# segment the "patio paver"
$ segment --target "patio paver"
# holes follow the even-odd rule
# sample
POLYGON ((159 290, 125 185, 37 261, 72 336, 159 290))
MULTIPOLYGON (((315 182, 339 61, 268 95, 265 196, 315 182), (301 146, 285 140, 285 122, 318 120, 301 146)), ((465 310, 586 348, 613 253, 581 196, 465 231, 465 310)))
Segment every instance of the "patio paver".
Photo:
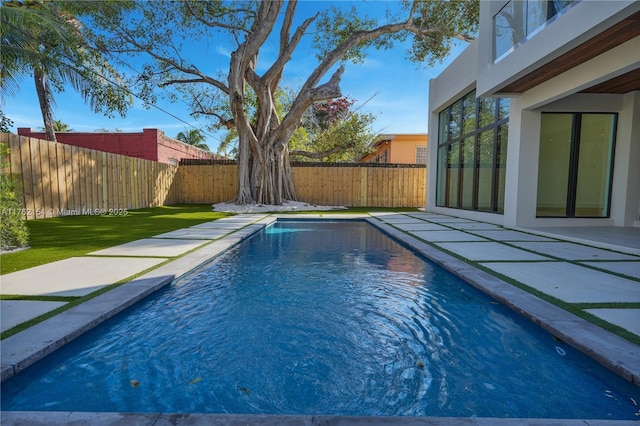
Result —
POLYGON ((515 248, 496 242, 460 242, 456 243, 435 243, 440 247, 473 261, 492 261, 496 260, 513 261, 528 261, 551 260, 547 257, 543 256, 523 250, 515 248))
POLYGON ((445 224, 452 228, 463 230, 496 230, 503 229, 501 226, 493 224, 480 222, 450 222, 445 224))
POLYGON ((629 255, 607 250, 569 242, 513 242, 512 244, 519 247, 567 260, 640 260, 638 256, 629 255))
POLYGON ((392 217, 386 217, 388 216, 379 217, 377 218, 387 223, 394 224, 421 224, 425 223, 423 220, 403 215, 404 216, 392 217))
POLYGON ((3 332, 15 326, 44 314, 66 304, 68 302, 29 301, 27 300, 4 300, 0 302, 0 331, 3 332))
POLYGON ((484 238, 464 232, 460 231, 451 230, 449 231, 421 231, 411 232, 411 234, 416 236, 426 241, 433 242, 444 242, 465 241, 469 242, 478 241, 486 241, 484 238))
POLYGON ((446 227, 437 224, 422 221, 414 223, 391 223, 396 227, 405 231, 411 232, 416 231, 445 231, 450 229, 446 227))
POLYGON ((75 296, 82 296, 155 266, 164 261, 164 259, 154 258, 90 257, 75 257, 3 275, 0 285, 0 294, 75 296))
POLYGON ((215 222, 230 223, 252 223, 262 219, 269 216, 262 214, 242 214, 240 215, 232 216, 219 219, 215 222))
POLYGON ((446 216, 442 215, 443 216, 435 216, 428 219, 428 220, 432 222, 449 224, 450 223, 479 223, 475 221, 468 219, 454 217, 450 216, 446 216))
POLYGON ((219 220, 219 221, 208 222, 193 226, 187 229, 198 229, 202 228, 211 229, 225 229, 234 230, 239 229, 253 222, 248 221, 236 222, 223 222, 219 220))
POLYGON ((206 241, 190 239, 173 239, 151 238, 147 238, 139 240, 105 249, 90 253, 90 255, 119 256, 147 256, 170 257, 178 256, 206 243, 206 241))
POLYGON ((187 228, 164 233, 151 238, 162 238, 190 239, 211 240, 220 238, 225 235, 238 229, 238 227, 231 229, 205 228, 187 228))
POLYGON ((640 260, 638 261, 629 261, 607 262, 581 262, 585 264, 598 268, 614 272, 620 274, 635 278, 640 280, 640 260))
POLYGON ((605 309, 601 308, 599 309, 587 309, 586 311, 612 324, 617 325, 639 336, 640 336, 640 309, 611 309, 609 308, 605 309))
POLYGON ((481 264, 492 270, 507 276, 517 281, 551 296, 570 303, 640 302, 640 282, 615 276, 588 268, 565 262, 496 262, 481 264))
POLYGON ((499 230, 493 229, 480 229, 478 230, 469 230, 470 233, 489 239, 500 241, 554 241, 553 239, 538 235, 506 229, 499 230))
POLYGON ((409 213, 406 215, 413 217, 421 219, 430 221, 433 220, 437 220, 445 218, 449 218, 450 216, 434 213, 421 212, 417 213, 409 213))

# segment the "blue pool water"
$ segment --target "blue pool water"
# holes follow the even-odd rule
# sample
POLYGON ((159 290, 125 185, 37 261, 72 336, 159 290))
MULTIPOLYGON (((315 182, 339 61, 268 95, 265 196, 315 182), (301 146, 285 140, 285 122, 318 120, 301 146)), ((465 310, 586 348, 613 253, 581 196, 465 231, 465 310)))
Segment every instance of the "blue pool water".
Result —
POLYGON ((639 419, 640 389, 621 379, 459 279, 409 251, 365 222, 330 222, 282 221, 242 243, 225 255, 110 320, 2 385, 2 410, 221 413, 270 413, 372 415, 639 419))

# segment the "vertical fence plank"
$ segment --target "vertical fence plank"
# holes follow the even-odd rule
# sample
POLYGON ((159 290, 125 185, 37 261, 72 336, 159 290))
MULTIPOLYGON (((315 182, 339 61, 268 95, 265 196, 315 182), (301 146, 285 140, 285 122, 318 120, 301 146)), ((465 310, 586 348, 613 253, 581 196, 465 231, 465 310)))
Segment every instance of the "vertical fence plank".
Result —
POLYGON ((44 194, 42 182, 42 177, 40 147, 37 139, 30 138, 30 153, 32 169, 31 168, 32 175, 31 179, 33 188, 34 208, 34 213, 36 217, 41 216, 44 208, 44 194))
POLYGON ((62 163, 64 179, 65 195, 65 204, 61 206, 60 213, 67 209, 75 203, 74 199, 73 176, 73 167, 71 153, 71 147, 68 145, 64 145, 60 146, 62 153, 62 163))
POLYGON ((17 176, 21 177, 23 173, 22 171, 20 149, 20 137, 9 133, 1 133, 0 137, 2 137, 3 141, 8 147, 10 151, 10 170, 11 174, 17 176))
POLYGON ((64 144, 57 143, 55 147, 56 153, 56 159, 55 172, 57 176, 57 183, 58 201, 57 210, 55 216, 59 216, 62 209, 66 207, 68 200, 66 181, 65 166, 64 144))
POLYGON ((161 205, 160 204, 161 195, 160 191, 161 183, 160 181, 162 177, 160 167, 158 167, 158 163, 154 163, 152 166, 152 173, 155 177, 153 180, 152 192, 153 198, 153 206, 161 205))
POLYGON ((71 150, 73 162, 73 183, 75 196, 74 198, 75 204, 74 209, 81 209, 83 204, 84 189, 83 188, 83 180, 85 176, 83 164, 83 158, 80 154, 80 150, 78 147, 72 146, 71 150))
POLYGON ((25 219, 35 219, 35 212, 34 191, 32 177, 30 138, 22 138, 20 142, 20 150, 22 169, 22 186, 25 203, 25 219))
POLYGON ((43 165, 42 169, 42 173, 48 175, 49 189, 45 194, 49 194, 50 200, 45 202, 46 206, 45 210, 47 217, 53 217, 57 216, 60 209, 60 192, 58 189, 58 152, 56 148, 58 144, 53 142, 46 143, 49 152, 47 156, 42 158, 43 165))
POLYGON ((89 151, 85 150, 79 150, 78 153, 80 158, 81 172, 81 207, 84 211, 90 208, 90 206, 92 197, 91 192, 91 169, 90 156, 89 151))
POLYGON ((91 184, 92 188, 92 197, 91 208, 95 213, 95 210, 101 208, 102 189, 102 179, 101 166, 100 162, 101 156, 98 151, 94 150, 90 150, 91 162, 91 170, 92 180, 91 184))

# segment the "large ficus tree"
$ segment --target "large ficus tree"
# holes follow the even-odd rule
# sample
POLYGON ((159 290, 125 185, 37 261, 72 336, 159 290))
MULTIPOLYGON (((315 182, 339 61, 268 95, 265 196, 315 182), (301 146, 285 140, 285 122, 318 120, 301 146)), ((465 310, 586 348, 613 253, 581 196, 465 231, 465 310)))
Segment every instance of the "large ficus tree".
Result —
POLYGON ((330 1, 313 3, 321 10, 303 19, 296 16, 298 1, 215 1, 186 0, 157 2, 139 1, 136 12, 98 22, 104 29, 98 47, 132 54, 145 53, 151 61, 146 64, 138 83, 145 83, 140 93, 149 96, 149 102, 153 102, 153 88, 159 86, 171 86, 188 93, 195 113, 212 115, 222 126, 234 127, 238 137, 238 191, 234 201, 239 204, 259 203, 276 204, 296 199, 289 162, 288 141, 297 128, 305 111, 315 103, 342 96, 340 85, 345 61, 361 61, 367 48, 391 48, 395 42, 412 38, 408 59, 429 64, 444 58, 455 40, 470 40, 477 30, 478 0, 457 1, 435 0, 392 3, 398 9, 385 14, 383 23, 361 16, 355 8, 349 10, 332 6, 330 1), (279 118, 274 100, 287 65, 303 37, 312 33, 317 51, 317 65, 310 72, 284 116, 279 118), (188 58, 180 41, 213 43, 221 41, 221 35, 228 35, 232 48, 227 70, 220 74, 220 65, 203 58, 188 58), (273 50, 274 44, 277 51, 276 59, 258 68, 259 59, 264 60, 263 50, 273 50), (228 104, 228 111, 216 110, 215 105, 228 104), (247 92, 253 95, 249 106, 247 92))

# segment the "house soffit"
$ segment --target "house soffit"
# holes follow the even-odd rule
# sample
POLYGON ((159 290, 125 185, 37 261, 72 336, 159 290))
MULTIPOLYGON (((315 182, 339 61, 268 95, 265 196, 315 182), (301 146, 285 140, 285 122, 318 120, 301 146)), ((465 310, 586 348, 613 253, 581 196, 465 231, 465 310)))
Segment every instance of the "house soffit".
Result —
MULTIPOLYGON (((640 35, 640 11, 626 18, 564 54, 511 83, 501 88, 496 92, 503 93, 522 93, 547 81, 575 67, 640 35)), ((623 94, 635 90, 640 90, 640 70, 637 69, 582 91, 582 93, 604 93, 623 94)))

